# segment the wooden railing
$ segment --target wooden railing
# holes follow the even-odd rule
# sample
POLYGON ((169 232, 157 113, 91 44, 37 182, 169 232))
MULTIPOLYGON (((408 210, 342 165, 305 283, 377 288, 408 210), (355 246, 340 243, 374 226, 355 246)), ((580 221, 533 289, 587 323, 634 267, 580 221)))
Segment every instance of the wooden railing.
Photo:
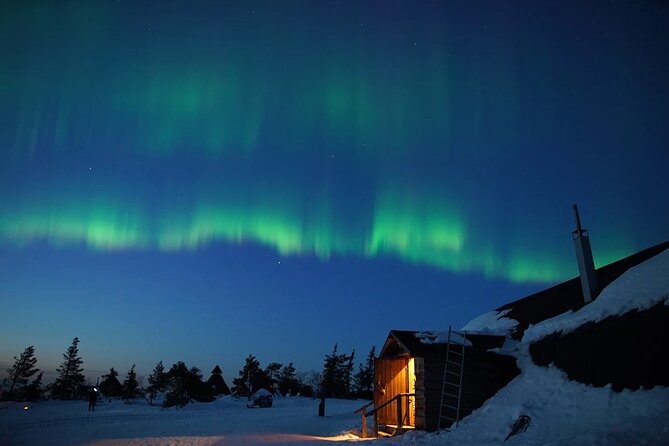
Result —
MULTIPOLYGON (((403 393, 395 395, 395 396, 378 407, 374 407, 370 412, 367 412, 367 408, 373 404, 373 402, 368 403, 355 411, 354 413, 362 412, 362 438, 366 438, 367 434, 366 417, 371 415, 375 415, 378 411, 394 402, 396 403, 397 415, 397 426, 396 431, 398 432, 403 429, 403 410, 402 399, 405 398, 415 397, 415 394, 403 393)), ((378 417, 375 416, 374 431, 375 437, 378 437, 379 428, 378 421, 378 417)))

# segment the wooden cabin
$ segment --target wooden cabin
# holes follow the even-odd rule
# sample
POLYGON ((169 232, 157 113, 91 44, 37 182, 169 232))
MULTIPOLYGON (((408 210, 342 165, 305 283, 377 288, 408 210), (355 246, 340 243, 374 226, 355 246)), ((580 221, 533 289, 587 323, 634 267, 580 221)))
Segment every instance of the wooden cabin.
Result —
MULTIPOLYGON (((434 333, 426 332, 391 330, 375 363, 374 388, 374 420, 376 429, 394 432, 410 429, 433 430, 448 427, 450 423, 439 423, 440 409, 444 387, 444 369, 446 365, 447 343, 441 342, 434 333)), ((506 336, 467 334, 467 344, 460 343, 459 348, 464 348, 465 358, 463 368, 459 418, 466 416, 481 405, 503 387, 520 372, 513 357, 487 351, 502 346, 506 336)))
MULTIPOLYGON (((444 371, 448 344, 437 340, 437 334, 426 332, 391 330, 375 363, 373 411, 376 428, 398 431, 410 429, 435 430, 446 427, 448 423, 439 423, 444 387, 444 371)), ((509 382, 520 372, 513 357, 498 354, 489 350, 501 347, 507 337, 521 339, 527 327, 571 310, 575 311, 586 305, 580 279, 577 277, 498 308, 497 312, 517 322, 510 333, 494 335, 467 333, 466 338, 469 342, 464 348, 465 358, 461 384, 460 410, 457 419, 461 419, 479 407, 509 382)), ((596 278, 600 288, 604 288, 631 268, 655 256, 669 248, 669 242, 664 242, 595 270, 596 278)), ((552 358, 556 355, 555 340, 551 338, 542 343, 537 342, 530 348, 534 361, 541 363, 541 358, 552 358)), ((592 376, 592 371, 581 371, 575 366, 567 369, 568 373, 584 375, 583 382, 596 383, 599 378, 592 376)), ((667 380, 660 378, 643 378, 655 385, 660 385, 667 380)), ((620 387, 634 388, 634 384, 620 379, 620 387)), ((601 382, 614 382, 609 376, 601 382)), ((656 317, 655 313, 649 314, 649 318, 656 317)), ((658 307, 656 313, 660 314, 662 309, 658 307)), ((590 350, 585 355, 593 356, 590 350)), ((635 368, 637 363, 631 363, 635 368)))

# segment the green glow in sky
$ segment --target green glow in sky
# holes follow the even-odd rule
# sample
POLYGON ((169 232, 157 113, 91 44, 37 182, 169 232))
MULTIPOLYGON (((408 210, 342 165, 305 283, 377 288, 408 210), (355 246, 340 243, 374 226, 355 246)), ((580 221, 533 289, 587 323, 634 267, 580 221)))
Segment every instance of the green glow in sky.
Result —
POLYGON ((195 200, 195 206, 168 205, 155 207, 132 198, 133 192, 83 191, 63 190, 53 194, 23 201, 14 208, 4 208, 0 213, 0 240, 20 246, 42 240, 56 246, 77 244, 104 251, 127 250, 189 251, 202 249, 219 242, 240 245, 255 243, 272 248, 281 256, 315 256, 324 260, 334 255, 357 255, 371 258, 389 256, 420 265, 426 265, 455 272, 475 272, 490 277, 502 277, 515 282, 549 282, 565 278, 570 272, 569 267, 558 262, 548 263, 530 252, 505 260, 502 254, 477 245, 467 232, 467 218, 462 211, 450 211, 424 200, 393 196, 379 197, 375 211, 368 221, 354 225, 347 224, 337 217, 330 204, 324 201, 318 212, 307 212, 308 205, 292 192, 277 185, 263 202, 248 198, 262 192, 259 188, 242 199, 226 198, 226 192, 206 194, 219 197, 195 200), (276 196, 289 197, 278 201, 276 196))
MULTIPOLYGON (((592 209, 599 206, 596 223, 608 231, 595 258, 603 264, 639 247, 626 228, 619 231, 614 222, 627 219, 626 209, 638 203, 607 199, 625 195, 625 185, 614 182, 598 165, 600 157, 586 158, 595 145, 605 152, 623 139, 630 115, 640 116, 646 104, 633 98, 593 124, 571 112, 597 106, 595 99, 578 104, 582 82, 574 82, 549 47, 524 47, 508 25, 472 38, 452 16, 424 17, 424 23, 395 19, 366 24, 350 11, 333 11, 320 4, 308 12, 264 4, 265 16, 228 4, 217 21, 184 14, 179 3, 154 11, 155 5, 144 5, 152 14, 131 14, 119 5, 82 2, 70 10, 48 3, 4 8, 0 44, 6 55, 0 68, 0 161, 3 166, 0 240, 17 246, 44 239, 55 245, 74 243, 101 250, 134 249, 172 251, 206 249, 216 242, 264 245, 281 255, 385 257, 459 273, 474 273, 516 282, 552 282, 575 274, 573 262, 561 247, 569 242, 569 205, 595 184, 601 188, 586 196, 592 209), (572 172, 575 158, 595 165, 586 172, 572 172), (585 129, 607 128, 592 141, 580 134, 585 129), (290 20, 276 20, 289 11, 290 20)), ((616 162, 621 173, 638 159, 621 150, 616 162)), ((605 114, 588 109, 586 118, 605 114)))

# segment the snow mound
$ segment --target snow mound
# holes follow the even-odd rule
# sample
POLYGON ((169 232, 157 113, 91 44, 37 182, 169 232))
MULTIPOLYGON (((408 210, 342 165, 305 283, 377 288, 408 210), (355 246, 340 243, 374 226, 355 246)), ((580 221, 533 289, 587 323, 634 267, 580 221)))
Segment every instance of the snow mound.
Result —
POLYGON ((669 415, 669 388, 663 387, 646 390, 615 392, 609 387, 597 388, 569 380, 565 373, 554 367, 544 368, 532 364, 527 351, 527 345, 520 345, 522 352, 516 351, 522 373, 480 408, 461 421, 457 429, 437 434, 413 434, 408 443, 420 445, 507 445, 594 445, 611 446, 637 444, 667 444, 669 429, 664 421, 669 415), (521 414, 531 417, 530 425, 526 432, 517 435, 504 442, 514 422, 521 414))
POLYGON ((264 388, 262 388, 258 390, 253 394, 253 397, 270 396, 272 396, 272 393, 268 390, 264 388))
POLYGON ((524 333, 523 342, 533 342, 553 333, 560 331, 564 333, 572 331, 588 322, 597 322, 611 316, 620 315, 633 310, 644 310, 662 302, 669 306, 669 249, 656 256, 628 270, 603 290, 599 296, 591 303, 576 311, 570 311, 529 327, 524 333))

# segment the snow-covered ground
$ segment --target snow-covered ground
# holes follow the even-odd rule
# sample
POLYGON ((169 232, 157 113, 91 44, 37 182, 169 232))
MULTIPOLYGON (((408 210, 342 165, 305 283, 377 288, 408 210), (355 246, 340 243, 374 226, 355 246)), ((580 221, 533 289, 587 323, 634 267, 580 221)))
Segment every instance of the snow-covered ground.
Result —
POLYGON ((212 403, 194 403, 180 409, 162 409, 140 400, 128 405, 116 400, 99 404, 94 412, 87 412, 87 401, 48 401, 30 405, 28 410, 23 409, 24 405, 17 403, 0 403, 0 446, 35 445, 152 445, 209 446, 213 445, 262 444, 282 445, 327 444, 331 442, 358 438, 346 432, 354 428, 360 429, 360 419, 358 414, 353 414, 354 410, 365 404, 366 401, 326 400, 326 418, 317 417, 318 400, 308 398, 275 398, 272 409, 250 409, 246 407, 247 400, 225 397, 212 403))
MULTIPOLYGON (((627 272, 606 288, 596 300, 579 311, 566 313, 529 328, 521 342, 508 340, 500 352, 516 356, 521 373, 503 389, 461 422, 456 430, 437 433, 411 432, 400 437, 372 440, 384 444, 396 444, 472 446, 495 445, 600 445, 604 446, 631 445, 669 445, 669 388, 663 387, 633 391, 613 392, 609 386, 597 388, 568 380, 565 373, 554 367, 538 367, 532 363, 528 351, 531 341, 559 330, 569 331, 588 321, 595 321, 635 309, 645 309, 661 302, 669 305, 669 250, 627 272), (531 420, 528 430, 505 441, 513 423, 520 415, 528 415, 531 420)), ((192 404, 182 409, 160 409, 139 401, 129 406, 117 401, 100 405, 95 412, 87 412, 87 403, 50 401, 32 405, 25 411, 19 403, 0 403, 0 446, 37 445, 190 445, 196 446, 248 444, 296 445, 362 441, 350 432, 360 429, 360 416, 353 413, 365 401, 328 400, 326 406, 327 418, 316 417, 318 401, 307 398, 276 398, 272 409, 246 409, 244 400, 227 397, 210 404, 192 404)), ((467 328, 496 333, 508 331, 515 323, 501 314, 488 313, 472 321, 467 328)), ((427 339, 434 343, 438 335, 430 334, 427 339)))

